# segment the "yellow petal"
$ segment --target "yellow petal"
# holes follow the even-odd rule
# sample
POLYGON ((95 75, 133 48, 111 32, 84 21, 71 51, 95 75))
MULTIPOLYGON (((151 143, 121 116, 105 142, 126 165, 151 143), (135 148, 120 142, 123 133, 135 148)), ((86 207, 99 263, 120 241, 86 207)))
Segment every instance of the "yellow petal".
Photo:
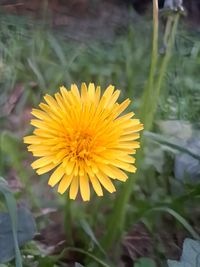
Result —
POLYGON ((29 145, 28 147, 28 151, 34 152, 35 151, 39 151, 49 149, 49 147, 44 145, 36 144, 32 145, 29 145))
POLYGON ((99 182, 99 181, 96 176, 93 176, 89 175, 90 179, 90 180, 95 191, 98 196, 103 196, 103 193, 101 185, 99 182))
POLYGON ((115 117, 118 117, 129 105, 131 101, 129 100, 131 99, 126 99, 126 100, 119 105, 118 105, 117 109, 115 113, 115 117))
POLYGON ((132 157, 128 155, 123 155, 122 157, 118 157, 118 160, 129 163, 135 163, 135 158, 132 157))
POLYGON ((46 131, 42 129, 35 129, 33 133, 37 136, 44 138, 55 138, 56 134, 56 133, 55 131, 52 135, 51 131, 50 133, 49 130, 46 131))
POLYGON ((120 142, 117 146, 118 150, 120 147, 120 149, 124 149, 125 147, 125 149, 134 148, 135 149, 136 148, 140 148, 140 143, 136 141, 132 141, 134 142, 120 142))
POLYGON ((81 86, 81 96, 82 102, 87 102, 88 98, 87 97, 87 87, 85 83, 82 83, 81 86))
MULTIPOLYGON (((134 166, 123 162, 119 160, 115 159, 116 160, 112 160, 112 164, 117 167, 129 172, 134 172, 136 171, 136 167, 134 167, 134 166)), ((116 173, 118 169, 116 167, 116 173)))
POLYGON ((88 96, 91 102, 93 102, 95 98, 95 87, 94 83, 90 83, 88 87, 88 96))
POLYGON ((80 100, 80 94, 78 88, 76 84, 72 84, 71 86, 71 90, 74 96, 79 100, 80 100))
POLYGON ((35 151, 31 152, 33 153, 33 156, 37 157, 41 157, 48 156, 52 155, 52 152, 48 150, 37 150, 39 151, 35 151))
POLYGON ((50 118, 47 114, 47 113, 41 110, 37 109, 32 109, 32 110, 31 114, 38 118, 38 119, 45 120, 50 120, 50 118))
POLYGON ((44 96, 44 98, 47 103, 51 108, 52 109, 53 109, 56 114, 60 117, 60 115, 61 109, 59 112, 59 108, 57 103, 55 99, 51 96, 47 94, 44 96))
POLYGON ((40 144, 43 139, 37 136, 31 135, 33 136, 27 136, 23 138, 24 142, 24 143, 29 144, 40 144))
POLYGON ((143 130, 144 128, 142 124, 140 124, 130 127, 128 127, 123 129, 124 131, 124 135, 127 134, 125 135, 131 134, 135 132, 137 132, 143 130))
POLYGON ((61 86, 60 89, 61 94, 66 104, 67 103, 69 102, 68 96, 68 92, 67 89, 63 86, 61 86))
POLYGON ((63 100, 63 99, 60 94, 61 93, 56 93, 55 96, 56 101, 59 106, 59 107, 61 110, 62 111, 66 111, 66 105, 63 100))
POLYGON ((65 175, 60 182, 58 187, 58 191, 61 195, 62 194, 67 190, 70 185, 73 178, 73 175, 69 176, 65 175))
POLYGON ((74 168, 75 164, 75 162, 73 161, 67 161, 65 168, 66 168, 66 174, 69 175, 71 174, 74 168))
POLYGON ((32 168, 35 169, 43 167, 47 165, 48 165, 54 161, 54 157, 52 156, 47 157, 49 156, 45 157, 43 157, 35 161, 31 164, 32 168))
POLYGON ((31 125, 32 125, 38 128, 43 129, 48 132, 50 129, 48 128, 52 128, 56 130, 57 130, 57 132, 61 131, 63 129, 62 126, 63 125, 60 125, 54 121, 52 119, 51 123, 49 123, 42 121, 34 119, 32 120, 31 121, 31 125))
POLYGON ((50 177, 49 181, 48 182, 49 185, 53 187, 54 186, 59 182, 64 175, 65 173, 65 171, 62 165, 62 164, 58 167, 57 168, 50 177))
POLYGON ((106 89, 102 97, 104 97, 108 99, 110 99, 110 98, 112 95, 114 90, 114 86, 113 85, 109 85, 106 89))
MULTIPOLYGON (((109 176, 110 177, 114 179, 117 179, 122 181, 126 181, 128 178, 128 177, 124 172, 113 166, 106 165, 102 165, 100 168, 102 172, 109 176)), ((111 164, 113 164, 114 160, 113 161, 112 159, 111 164)))
POLYGON ((76 197, 78 192, 79 182, 78 176, 74 176, 76 177, 73 177, 72 182, 70 187, 69 198, 74 200, 76 197))
POLYGON ((130 122, 135 125, 135 122, 132 122, 135 120, 131 119, 133 120, 130 119, 134 116, 134 113, 133 112, 129 112, 129 113, 120 117, 118 117, 115 121, 115 125, 117 126, 118 124, 118 126, 122 124, 127 125, 129 125, 130 122))
POLYGON ((80 176, 80 191, 83 201, 89 201, 90 199, 90 190, 88 176, 86 175, 82 176, 80 176))
POLYGON ((140 134, 138 133, 134 133, 132 134, 126 135, 122 135, 119 140, 122 142, 126 141, 130 141, 138 139, 140 136, 140 134))
POLYGON ((36 171, 38 175, 41 175, 47 172, 48 172, 57 166, 58 165, 53 164, 55 163, 51 163, 45 166, 40 168, 36 171))
POLYGON ((96 175, 101 184, 105 187, 105 189, 109 191, 111 193, 115 192, 116 190, 113 184, 109 178, 107 176, 100 172, 99 171, 96 175))
POLYGON ((110 99, 107 103, 107 107, 109 108, 113 108, 114 103, 116 102, 119 97, 120 93, 120 91, 118 90, 116 90, 110 99))
POLYGON ((98 105, 100 98, 101 93, 101 89, 100 86, 97 86, 95 94, 95 101, 94 102, 96 106, 98 105))

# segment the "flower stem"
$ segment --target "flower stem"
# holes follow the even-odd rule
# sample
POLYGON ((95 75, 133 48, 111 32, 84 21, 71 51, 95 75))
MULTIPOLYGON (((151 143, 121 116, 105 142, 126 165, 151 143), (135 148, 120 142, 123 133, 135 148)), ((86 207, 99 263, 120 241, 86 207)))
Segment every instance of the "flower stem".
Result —
POLYGON ((158 9, 158 2, 157 0, 153 0, 153 33, 152 46, 151 61, 149 75, 147 83, 145 89, 144 87, 143 99, 142 97, 141 113, 140 111, 141 119, 142 123, 145 125, 145 129, 150 127, 150 123, 147 118, 147 113, 148 115, 151 110, 151 106, 152 105, 148 104, 154 101, 154 97, 152 93, 153 88, 154 84, 154 78, 156 70, 158 58, 158 34, 159 28, 158 9))
MULTIPOLYGON (((153 35, 153 40, 150 70, 147 85, 144 91, 142 104, 141 107, 141 120, 144 124, 145 130, 150 130, 153 124, 153 119, 156 111, 163 79, 168 65, 175 38, 178 23, 179 13, 175 16, 173 25, 169 34, 166 53, 163 58, 161 63, 161 67, 158 76, 157 81, 155 81, 155 73, 157 65, 158 51, 158 4, 157 0, 153 0, 153 28, 154 26, 153 35)), ((104 238, 102 242, 105 248, 109 248, 113 243, 121 232, 124 226, 125 217, 126 211, 126 207, 129 201, 133 187, 134 180, 131 176, 125 184, 124 184, 119 196, 115 199, 114 208, 112 214, 108 222, 108 229, 107 234, 104 238)), ((136 157, 137 163, 139 164, 141 160, 143 153, 143 149, 140 149, 136 157)), ((142 145, 144 141, 142 137, 141 141, 142 145)), ((169 19, 171 20, 171 16, 169 19)))
POLYGON ((151 110, 145 117, 144 124, 144 126, 148 119, 148 121, 147 128, 145 125, 145 130, 147 131, 151 130, 153 124, 153 120, 157 107, 159 99, 161 87, 162 87, 163 81, 169 62, 171 57, 172 51, 174 45, 177 28, 180 15, 177 13, 174 17, 170 16, 168 17, 167 26, 168 26, 169 23, 171 26, 171 30, 167 27, 166 27, 166 31, 170 31, 169 36, 167 43, 166 51, 165 55, 162 60, 158 77, 154 87, 154 93, 152 92, 154 96, 154 101, 151 102, 151 110))
POLYGON ((66 197, 64 209, 64 227, 66 238, 67 244, 69 245, 73 245, 73 237, 72 232, 73 234, 72 224, 71 207, 71 200, 66 197))

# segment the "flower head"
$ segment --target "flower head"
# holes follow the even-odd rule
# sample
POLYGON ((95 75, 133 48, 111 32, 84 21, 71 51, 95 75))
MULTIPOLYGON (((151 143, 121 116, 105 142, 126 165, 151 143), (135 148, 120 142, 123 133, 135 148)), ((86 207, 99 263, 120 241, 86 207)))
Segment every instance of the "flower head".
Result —
POLYGON ((24 137, 24 143, 29 144, 28 149, 34 156, 40 158, 32 163, 32 168, 40 175, 55 169, 50 177, 48 184, 53 187, 58 183, 58 192, 62 194, 69 188, 69 198, 75 199, 79 189, 83 200, 87 202, 90 198, 90 183, 98 196, 103 196, 102 186, 111 193, 116 190, 111 180, 127 181, 128 175, 123 171, 135 172, 137 168, 133 165, 135 161, 132 155, 136 153, 136 149, 139 148, 139 142, 135 141, 139 136, 139 131, 143 129, 143 126, 138 119, 133 119, 134 113, 130 112, 125 115, 120 115, 130 103, 129 98, 120 104, 116 102, 120 94, 120 90, 114 90, 114 86, 109 85, 101 97, 101 88, 90 83, 87 89, 86 83, 82 83, 80 92, 75 84, 71 85, 71 91, 61 86, 60 91, 53 96, 47 95, 43 96, 46 102, 39 105, 40 109, 33 109, 32 114, 37 118, 30 121, 35 128, 33 135, 24 137))

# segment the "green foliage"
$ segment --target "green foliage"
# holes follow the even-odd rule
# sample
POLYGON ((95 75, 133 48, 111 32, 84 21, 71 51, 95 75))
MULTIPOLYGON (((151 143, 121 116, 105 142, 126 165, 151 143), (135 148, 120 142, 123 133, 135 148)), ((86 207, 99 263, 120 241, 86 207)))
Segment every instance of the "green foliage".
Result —
POLYGON ((15 135, 8 131, 4 131, 0 133, 0 142, 1 162, 2 170, 6 163, 7 163, 13 166, 22 177, 24 177, 24 175, 22 169, 22 161, 24 158, 25 153, 24 153, 22 149, 22 145, 21 140, 18 139, 15 135))
POLYGON ((166 118, 192 121, 194 124, 198 123, 198 115, 200 111, 199 102, 199 97, 200 87, 199 89, 200 78, 198 72, 200 61, 200 52, 199 39, 195 31, 185 31, 183 28, 179 33, 176 40, 176 55, 173 56, 171 63, 170 71, 167 72, 165 76, 165 82, 164 86, 165 90, 161 96, 159 110, 161 113, 162 118, 166 119, 166 118))
MULTIPOLYGON (((6 182, 3 178, 0 177, 0 190, 1 194, 3 194, 9 214, 11 222, 11 227, 13 240, 14 254, 15 252, 16 267, 22 267, 22 264, 20 252, 17 237, 17 212, 16 203, 14 198, 10 191, 6 182)), ((9 246, 10 244, 8 243, 6 249, 7 247, 8 251, 5 251, 2 257, 2 262, 7 261, 11 258, 10 257, 12 258, 13 249, 11 247, 11 251, 9 251, 9 246)))
POLYGON ((151 259, 147 258, 141 258, 136 264, 135 263, 133 267, 156 267, 156 266, 155 262, 151 259))
MULTIPOLYGON (((15 254, 15 251, 13 239, 12 228, 9 214, 1 212, 0 215, 0 237, 1 235, 0 244, 0 262, 7 262, 14 258, 15 254)), ((32 215, 27 209, 23 208, 19 209, 17 209, 17 238, 19 246, 21 246, 25 244, 29 241, 33 239, 34 236, 36 231, 35 228, 35 223, 34 219, 32 215)))
POLYGON ((105 251, 95 236, 95 235, 92 230, 90 226, 85 220, 81 220, 80 223, 81 226, 85 233, 90 237, 93 242, 99 249, 105 256, 106 254, 106 252, 105 251))
MULTIPOLYGON (((22 27, 22 35, 18 29, 6 27, 0 31, 0 51, 2 51, 2 68, 4 69, 6 65, 10 72, 8 78, 13 77, 13 84, 7 83, 6 75, 8 71, 2 73, 2 82, 3 94, 10 93, 14 84, 22 80, 28 90, 30 90, 30 83, 34 82, 40 89, 33 92, 38 96, 33 96, 38 99, 41 95, 47 92, 55 92, 60 85, 65 84, 68 86, 72 82, 93 81, 100 84, 104 87, 110 83, 114 83, 120 88, 136 95, 143 88, 144 82, 144 78, 147 73, 148 60, 140 64, 144 56, 148 59, 149 55, 148 50, 150 46, 150 41, 147 35, 143 35, 144 46, 138 46, 139 32, 131 26, 126 38, 122 37, 116 39, 114 43, 105 42, 99 43, 92 42, 79 44, 72 41, 64 39, 60 34, 53 33, 28 20, 26 24, 30 27, 22 27)), ((3 15, 0 22, 5 24, 8 23, 9 18, 3 15)), ((144 23, 141 23, 140 35, 145 33, 144 23)), ((14 16, 13 20, 18 19, 14 16)))
POLYGON ((178 142, 169 141, 169 138, 166 138, 161 135, 149 132, 145 132, 145 136, 146 136, 154 141, 159 143, 165 146, 172 151, 173 150, 184 153, 189 155, 195 159, 200 160, 200 156, 198 154, 186 147, 182 147, 184 146, 182 144, 178 144, 178 142))
POLYGON ((15 257, 16 267, 22 267, 22 262, 19 247, 23 245, 27 242, 33 239, 36 231, 35 221, 31 213, 25 208, 17 209, 16 202, 10 190, 6 181, 0 176, 0 192, 4 197, 6 206, 8 210, 8 213, 0 212, 0 263, 4 263, 9 261, 15 257))

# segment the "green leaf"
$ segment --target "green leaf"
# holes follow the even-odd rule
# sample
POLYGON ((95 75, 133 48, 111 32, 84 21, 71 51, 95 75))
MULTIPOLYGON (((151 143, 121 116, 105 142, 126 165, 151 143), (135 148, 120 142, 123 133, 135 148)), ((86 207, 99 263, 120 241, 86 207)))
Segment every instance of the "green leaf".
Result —
POLYGON ((36 62, 29 58, 28 59, 27 58, 28 64, 31 69, 37 78, 39 84, 42 89, 44 90, 45 87, 46 89, 46 83, 44 78, 36 62))
MULTIPOLYGON (((185 181, 188 183, 197 183, 199 182, 200 168, 199 160, 195 159, 189 155, 184 153, 180 153, 180 154, 176 156, 175 161, 175 165, 174 169, 175 177, 181 181, 185 181)), ((188 140, 185 145, 187 148, 191 150, 197 154, 200 154, 200 142, 199 137, 193 137, 188 140)))
POLYGON ((96 245, 105 256, 106 254, 106 253, 96 238, 91 228, 88 223, 84 220, 81 220, 80 222, 81 226, 85 232, 91 239, 96 245))
MULTIPOLYGON (((16 203, 14 198, 8 187, 7 183, 1 176, 0 179, 0 194, 1 192, 4 196, 6 203, 7 208, 9 213, 10 219, 11 231, 13 240, 10 244, 11 247, 13 243, 13 245, 15 253, 15 259, 16 267, 22 267, 22 263, 21 256, 18 243, 17 236, 17 212, 16 203)), ((0 252, 2 251, 0 248, 0 252)), ((1 241, 2 239, 2 238, 0 239, 1 241)), ((2 260, 1 262, 3 262, 2 260)))
MULTIPOLYGON (((12 225, 10 217, 8 213, 2 212, 0 214, 0 262, 4 263, 9 261, 14 258, 15 254, 15 249, 13 240, 12 229, 12 225)), ((33 239, 34 236, 36 231, 36 228, 34 219, 32 215, 28 210, 24 208, 21 208, 17 210, 17 215, 18 219, 17 224, 17 232, 16 230, 18 245, 21 246, 25 244, 25 243, 33 239)))
POLYGON ((169 138, 172 140, 178 139, 185 142, 186 141, 190 139, 194 133, 192 124, 187 121, 179 120, 159 120, 157 124, 158 124, 159 130, 161 131, 162 137, 164 134, 164 136, 169 138))
POLYGON ((173 216, 176 220, 180 222, 194 238, 199 239, 200 239, 200 236, 199 235, 192 227, 187 221, 185 218, 184 218, 178 213, 174 210, 170 208, 166 207, 155 207, 148 211, 148 212, 155 211, 163 211, 168 213, 173 216))
POLYGON ((48 267, 55 267, 56 265, 55 266, 55 261, 52 257, 48 256, 43 257, 39 258, 38 263, 38 267, 45 267, 43 266, 48 267))
POLYGON ((57 40, 53 35, 49 33, 48 35, 48 39, 51 46, 55 52, 58 58, 63 66, 67 66, 67 62, 65 56, 65 55, 62 48, 57 40))
POLYGON ((148 258, 143 257, 145 258, 140 258, 138 262, 134 264, 134 267, 156 267, 156 265, 155 263, 152 259, 148 258))
POLYGON ((150 138, 154 141, 159 143, 165 146, 171 150, 179 151, 180 152, 185 153, 198 160, 200 160, 200 157, 198 153, 196 153, 192 150, 185 147, 181 144, 176 143, 172 141, 169 141, 169 139, 167 139, 159 134, 157 134, 150 132, 147 131, 143 134, 147 137, 150 138))
POLYGON ((111 265, 97 257, 91 253, 80 248, 74 247, 68 247, 64 249, 60 254, 60 255, 54 257, 57 261, 63 258, 63 257, 66 253, 68 251, 73 251, 81 253, 89 257, 94 261, 98 263, 98 266, 109 267, 113 266, 111 265))

